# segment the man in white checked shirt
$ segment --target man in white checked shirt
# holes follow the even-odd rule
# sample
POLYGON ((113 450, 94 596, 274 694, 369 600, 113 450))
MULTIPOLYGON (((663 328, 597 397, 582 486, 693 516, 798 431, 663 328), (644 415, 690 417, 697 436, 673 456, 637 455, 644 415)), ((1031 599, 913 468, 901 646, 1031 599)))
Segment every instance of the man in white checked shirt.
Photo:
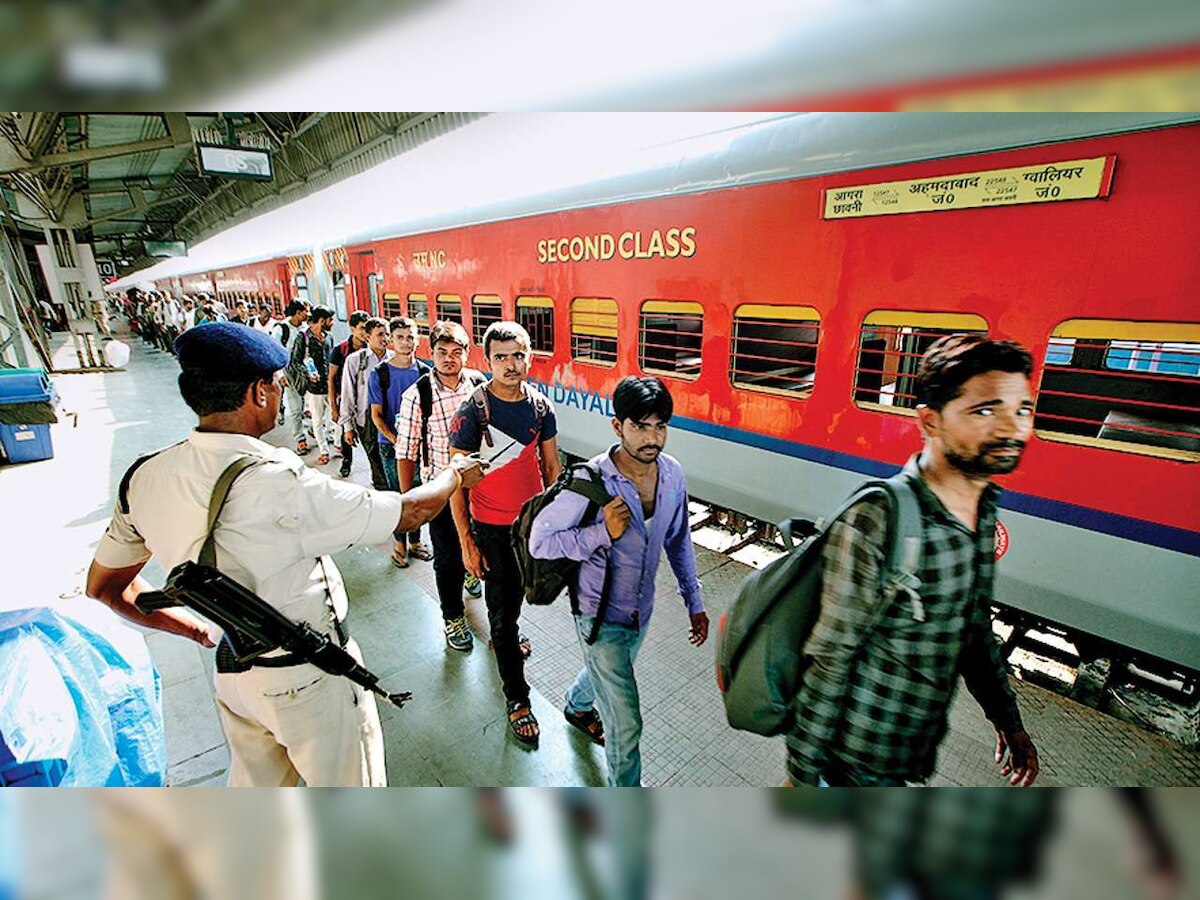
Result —
MULTIPOLYGON (((459 407, 485 379, 482 373, 463 368, 470 339, 463 327, 454 321, 436 322, 430 333, 434 370, 424 375, 403 393, 395 424, 397 472, 401 491, 411 490, 416 463, 420 463, 422 480, 426 482, 448 465, 450 456, 449 435, 450 425, 459 407), (422 392, 427 399, 428 420, 422 412, 422 392)), ((481 584, 473 576, 468 584, 456 528, 449 506, 428 523, 433 546, 435 578, 444 622, 444 632, 448 648, 465 652, 472 649, 473 639, 466 621, 462 594, 465 586, 473 598, 480 596, 481 584)))

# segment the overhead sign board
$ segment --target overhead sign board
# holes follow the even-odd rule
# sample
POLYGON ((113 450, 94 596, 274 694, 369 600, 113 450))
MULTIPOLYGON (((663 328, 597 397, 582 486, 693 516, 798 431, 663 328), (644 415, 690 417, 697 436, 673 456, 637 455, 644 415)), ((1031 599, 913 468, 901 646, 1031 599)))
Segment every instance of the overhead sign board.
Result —
POLYGON ((239 178, 263 181, 273 180, 273 172, 271 158, 268 151, 248 148, 238 148, 201 144, 196 144, 199 171, 204 175, 239 178))
POLYGON ((837 219, 909 213, 938 212, 954 209, 1002 206, 1107 197, 1110 192, 1116 156, 1101 157, 908 180, 831 188, 824 190, 824 219, 837 219))

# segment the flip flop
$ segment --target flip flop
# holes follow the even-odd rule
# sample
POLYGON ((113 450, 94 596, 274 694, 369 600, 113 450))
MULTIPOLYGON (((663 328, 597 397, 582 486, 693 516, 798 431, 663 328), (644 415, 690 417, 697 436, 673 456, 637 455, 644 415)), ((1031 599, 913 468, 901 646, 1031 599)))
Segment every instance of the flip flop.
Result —
POLYGON ((423 561, 428 561, 433 559, 433 554, 422 544, 415 544, 408 547, 408 553, 410 557, 423 561))
POLYGON ((399 548, 394 548, 391 556, 391 560, 394 566, 398 568, 407 568, 410 564, 406 554, 399 550, 399 548))
POLYGON ((519 743, 528 748, 537 748, 539 743, 540 731, 536 731, 532 736, 523 735, 518 729, 532 725, 536 728, 538 724, 528 703, 522 703, 514 700, 507 705, 510 732, 519 743))

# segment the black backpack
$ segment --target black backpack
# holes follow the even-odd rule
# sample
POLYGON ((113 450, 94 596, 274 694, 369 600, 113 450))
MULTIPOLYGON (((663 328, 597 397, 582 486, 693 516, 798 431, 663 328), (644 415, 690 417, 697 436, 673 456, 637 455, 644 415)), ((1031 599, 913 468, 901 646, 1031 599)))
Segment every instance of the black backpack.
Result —
MULTIPOLYGON (((529 541, 534 521, 539 513, 566 489, 587 497, 588 503, 579 524, 593 523, 600 510, 613 498, 606 492, 599 470, 584 463, 565 470, 550 487, 526 501, 515 522, 512 531, 512 545, 521 573, 525 600, 534 605, 552 604, 572 580, 580 565, 577 561, 564 558, 556 559, 541 559, 533 557, 529 549, 529 541)), ((609 571, 607 566, 600 604, 588 643, 594 643, 608 606, 609 571)), ((573 612, 577 611, 572 597, 573 612)))
MULTIPOLYGON (((429 369, 416 381, 421 417, 420 454, 419 465, 424 466, 429 466, 428 423, 432 414, 433 402, 433 394, 432 381, 434 370, 429 369)), ((475 389, 486 384, 487 378, 480 372, 464 369, 461 377, 465 378, 475 389)))
POLYGON ((918 573, 922 548, 922 522, 919 504, 908 475, 902 472, 886 480, 872 481, 861 486, 819 531, 804 520, 786 520, 779 527, 790 552, 743 579, 731 609, 718 620, 716 651, 717 680, 730 726, 768 737, 790 731, 794 718, 793 704, 808 664, 802 650, 818 619, 823 579, 822 553, 830 528, 853 504, 880 493, 889 501, 888 531, 879 589, 886 600, 881 609, 902 593, 916 593, 920 587, 918 573), (810 536, 797 546, 792 546, 793 531, 798 521, 810 525, 810 536))

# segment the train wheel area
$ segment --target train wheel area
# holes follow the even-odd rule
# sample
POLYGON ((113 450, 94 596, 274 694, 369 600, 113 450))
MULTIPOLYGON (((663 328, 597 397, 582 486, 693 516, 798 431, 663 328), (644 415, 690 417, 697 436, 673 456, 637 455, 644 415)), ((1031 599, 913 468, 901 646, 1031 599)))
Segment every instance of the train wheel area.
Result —
MULTIPOLYGON (((604 779, 603 751, 566 726, 561 715, 562 696, 582 663, 566 602, 525 610, 521 623, 534 648, 526 669, 543 735, 538 753, 527 753, 510 741, 488 645, 484 603, 469 599, 466 612, 477 642, 469 655, 445 649, 431 563, 417 561, 404 571, 392 567, 386 546, 355 548, 335 556, 351 598, 349 624, 369 664, 386 684, 413 691, 415 700, 402 710, 381 708, 390 785, 599 785, 604 779)), ((126 371, 57 376, 54 382, 69 417, 52 427, 55 457, 40 464, 0 468, 0 488, 19 510, 0 550, 9 585, 5 607, 50 606, 69 614, 108 614, 80 592, 87 564, 110 515, 118 480, 135 457, 177 441, 195 421, 175 390, 175 359, 120 331, 133 350, 126 371), (28 567, 22 560, 46 559, 52 546, 56 562, 49 568, 28 567)), ((712 645, 697 649, 687 645, 687 621, 668 567, 663 566, 657 587, 660 601, 637 667, 645 726, 642 747, 646 785, 778 785, 784 778, 783 742, 734 731, 727 726, 714 681, 712 645)), ((1044 785, 1187 785, 1200 783, 1200 755, 1175 742, 1082 705, 1028 681, 1013 679, 1028 731, 1038 740, 1044 785)), ((225 783, 228 758, 214 700, 211 653, 175 636, 150 632, 146 637, 162 679, 170 784, 215 785, 225 783)), ((950 732, 941 749, 933 785, 997 785, 992 729, 964 689, 960 689, 950 715, 950 732)), ((756 543, 736 540, 722 551, 696 547, 708 612, 716 622, 750 567, 737 559, 756 543)), ((702 507, 692 507, 695 529, 723 530, 702 507)), ((369 471, 360 457, 350 479, 368 485, 369 471)), ((267 442, 286 445, 282 428, 266 436, 267 442)), ((53 353, 67 353, 61 333, 52 344, 53 353)), ((164 573, 151 569, 147 576, 157 584, 164 573)))

